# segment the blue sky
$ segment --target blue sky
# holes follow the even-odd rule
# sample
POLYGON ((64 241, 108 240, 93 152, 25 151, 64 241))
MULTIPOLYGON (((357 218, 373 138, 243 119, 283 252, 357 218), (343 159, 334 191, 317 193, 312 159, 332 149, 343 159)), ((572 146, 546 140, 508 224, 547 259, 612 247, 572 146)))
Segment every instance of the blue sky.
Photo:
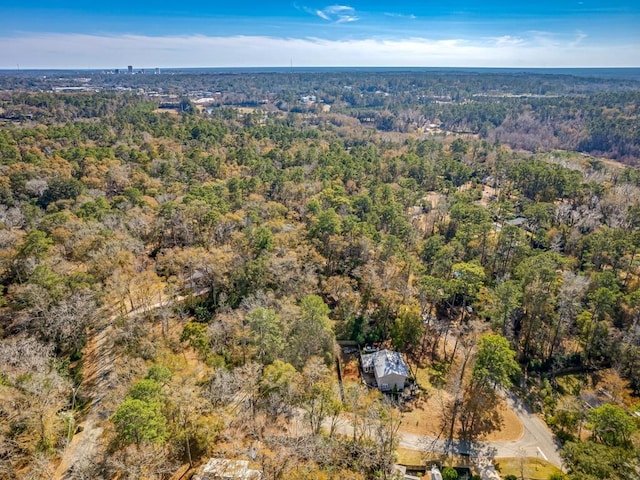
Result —
POLYGON ((173 1, 97 0, 0 0, 0 68, 121 68, 129 64, 142 67, 173 67, 286 66, 291 62, 299 66, 476 66, 499 67, 589 67, 640 66, 640 0, 540 0, 528 2, 487 0, 357 1, 348 2, 286 1, 208 0, 173 1))

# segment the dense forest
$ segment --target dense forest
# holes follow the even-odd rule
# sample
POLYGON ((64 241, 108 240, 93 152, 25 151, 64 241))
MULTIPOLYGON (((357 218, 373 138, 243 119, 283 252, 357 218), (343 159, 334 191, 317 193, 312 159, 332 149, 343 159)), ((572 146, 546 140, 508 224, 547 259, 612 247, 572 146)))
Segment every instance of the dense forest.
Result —
POLYGON ((336 376, 337 340, 393 348, 450 394, 440 422, 448 437, 476 441, 493 429, 500 389, 512 389, 543 416, 561 443, 566 479, 634 479, 640 468, 637 395, 640 391, 640 171, 610 158, 635 166, 640 154, 638 83, 556 76, 355 74, 242 76, 100 75, 91 81, 101 84, 101 92, 45 92, 43 78, 0 76, 0 213, 0 478, 51 479, 169 479, 183 466, 196 467, 211 457, 250 458, 267 479, 390 479, 398 445, 398 404, 356 382, 341 384, 336 376), (584 405, 584 392, 607 376, 606 401, 591 410, 584 405), (136 82, 177 95, 170 108, 159 108, 164 100, 136 91, 136 82), (198 107, 191 92, 203 90, 225 93, 208 108, 198 107), (88 447, 60 474, 79 436, 88 447), (305 106, 298 95, 315 94, 319 103, 305 106), (345 416, 351 422, 347 435, 339 423, 345 416), (132 90, 108 90, 119 82, 132 90), (427 132, 421 127, 434 123, 438 131, 427 132))
MULTIPOLYGON (((483 139, 530 151, 570 150, 611 158, 635 165, 640 154, 640 133, 637 128, 640 108, 640 83, 637 79, 611 78, 549 74, 455 72, 388 72, 344 71, 314 73, 293 71, 285 73, 211 73, 181 72, 128 75, 123 74, 48 72, 42 74, 0 75, 0 91, 20 91, 45 92, 53 90, 76 89, 95 91, 126 91, 143 93, 157 100, 175 102, 176 97, 209 98, 212 105, 255 107, 282 112, 323 112, 322 106, 330 106, 332 112, 341 113, 383 131, 414 132, 435 127, 442 131, 477 135, 483 139)), ((57 121, 72 119, 76 116, 98 116, 106 113, 104 104, 85 109, 71 101, 67 108, 37 108, 52 101, 37 95, 14 98, 5 108, 4 115, 9 118, 34 118, 41 122, 53 116, 57 121)), ((346 122, 331 116, 327 121, 346 122)))

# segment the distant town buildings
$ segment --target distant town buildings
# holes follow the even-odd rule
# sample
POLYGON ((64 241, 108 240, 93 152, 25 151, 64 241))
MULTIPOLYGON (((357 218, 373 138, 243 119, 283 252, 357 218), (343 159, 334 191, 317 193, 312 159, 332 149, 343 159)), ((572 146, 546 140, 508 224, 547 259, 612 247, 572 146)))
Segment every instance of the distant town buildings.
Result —
POLYGON ((128 71, 129 74, 133 74, 133 67, 134 66, 130 65, 127 67, 128 71))

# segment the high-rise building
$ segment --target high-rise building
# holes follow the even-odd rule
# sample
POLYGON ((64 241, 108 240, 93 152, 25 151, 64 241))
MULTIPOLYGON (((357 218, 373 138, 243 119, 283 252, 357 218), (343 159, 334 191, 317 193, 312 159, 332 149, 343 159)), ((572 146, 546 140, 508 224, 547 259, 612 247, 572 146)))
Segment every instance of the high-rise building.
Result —
POLYGON ((155 74, 157 74, 155 75, 160 74, 160 68, 156 67, 155 70, 155 74))
POLYGON ((131 74, 133 73, 133 67, 134 66, 130 65, 128 67, 128 73, 131 74))

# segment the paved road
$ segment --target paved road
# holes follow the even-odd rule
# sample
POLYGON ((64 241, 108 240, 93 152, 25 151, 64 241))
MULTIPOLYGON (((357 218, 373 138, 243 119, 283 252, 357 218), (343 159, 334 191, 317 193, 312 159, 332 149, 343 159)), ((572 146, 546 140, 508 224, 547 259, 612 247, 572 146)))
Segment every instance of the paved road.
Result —
MULTIPOLYGON (((521 456, 541 458, 559 467, 562 466, 558 445, 554 440, 553 435, 544 423, 537 416, 530 412, 514 394, 507 394, 506 399, 508 404, 517 415, 524 427, 524 433, 519 440, 504 442, 474 442, 471 451, 472 455, 499 457, 516 457, 521 456)), ((399 432, 400 438, 400 446, 409 449, 431 451, 441 453, 448 451, 459 451, 461 447, 458 441, 454 441, 450 443, 446 440, 436 439, 414 434, 399 432)))
POLYGON ((504 395, 508 405, 516 414, 524 426, 524 434, 518 441, 512 442, 493 442, 486 444, 496 449, 499 457, 516 457, 521 456, 541 458, 559 467, 562 467, 562 460, 559 453, 559 445, 546 425, 539 417, 531 412, 514 394, 510 392, 504 395))
MULTIPOLYGON (((483 480, 500 480, 491 461, 496 457, 516 457, 523 456, 544 459, 561 468, 562 463, 557 444, 547 426, 536 416, 512 393, 504 393, 504 397, 524 426, 524 434, 519 440, 510 442, 475 442, 470 451, 483 480)), ((104 419, 104 411, 100 408, 105 392, 109 387, 113 365, 112 347, 109 342, 111 322, 118 316, 114 314, 109 320, 107 328, 98 333, 95 351, 92 353, 97 357, 98 371, 91 391, 93 402, 84 425, 84 435, 77 435, 64 453, 62 461, 54 478, 62 480, 70 477, 74 466, 78 465, 95 451, 102 431, 99 421, 104 419)), ((430 451, 442 453, 461 450, 456 442, 450 442, 407 433, 399 432, 399 447, 421 451, 430 451)), ((169 300, 143 308, 136 309, 125 314, 129 317, 183 301, 187 296, 180 296, 169 300)), ((338 430, 346 434, 349 426, 343 424, 338 430)), ((193 293, 197 296, 207 292, 206 288, 193 293)))
POLYGON ((562 462, 559 452, 559 447, 547 426, 535 415, 512 393, 506 393, 504 396, 509 406, 516 414, 524 427, 524 433, 519 440, 507 442, 474 442, 471 448, 462 446, 456 441, 451 442, 403 432, 399 432, 399 446, 407 449, 433 452, 437 453, 458 452, 462 450, 469 450, 483 480, 495 480, 500 478, 494 468, 492 460, 497 457, 523 457, 541 458, 561 468, 562 462))
MULTIPOLYGON (((462 445, 457 441, 448 441, 405 432, 398 432, 399 438, 399 447, 423 452, 446 453, 465 451, 470 452, 470 459, 475 463, 482 480, 501 480, 494 467, 493 460, 497 457, 524 457, 541 458, 561 468, 562 464, 558 446, 546 425, 535 415, 512 393, 504 394, 508 405, 516 414, 524 426, 524 432, 521 438, 515 441, 505 442, 474 442, 471 447, 462 445)), ((345 420, 340 422, 337 431, 345 435, 351 435, 353 431, 349 421, 345 420)), ((304 412, 300 411, 300 420, 304 412)), ((325 424, 325 428, 329 428, 329 424, 325 424)))

